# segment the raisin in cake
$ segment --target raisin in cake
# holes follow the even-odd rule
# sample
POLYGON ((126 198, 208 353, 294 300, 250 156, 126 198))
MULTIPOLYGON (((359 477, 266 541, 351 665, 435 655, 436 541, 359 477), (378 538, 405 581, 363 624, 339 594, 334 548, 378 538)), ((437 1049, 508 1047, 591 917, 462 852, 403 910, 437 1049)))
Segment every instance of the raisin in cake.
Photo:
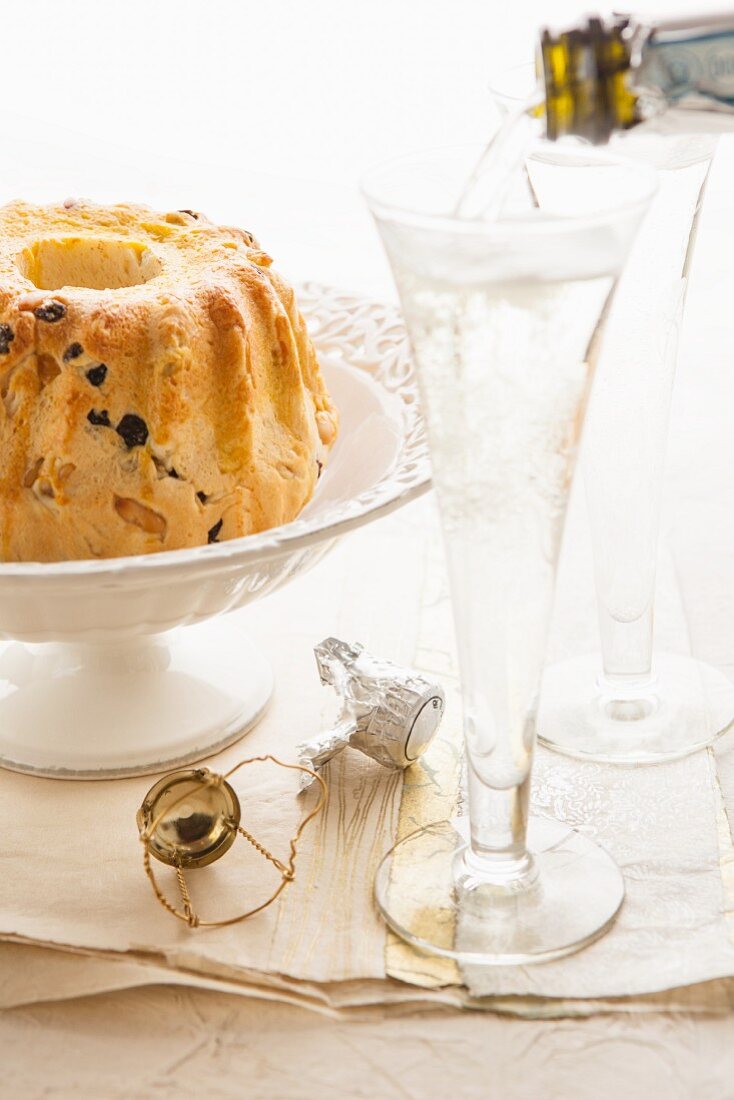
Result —
POLYGON ((292 520, 309 500, 337 430, 337 418, 291 287, 271 270, 271 261, 248 232, 215 225, 191 210, 160 214, 139 205, 104 206, 70 201, 55 207, 15 202, 0 209, 0 557, 6 561, 47 561, 137 554, 195 546, 254 533, 292 520))

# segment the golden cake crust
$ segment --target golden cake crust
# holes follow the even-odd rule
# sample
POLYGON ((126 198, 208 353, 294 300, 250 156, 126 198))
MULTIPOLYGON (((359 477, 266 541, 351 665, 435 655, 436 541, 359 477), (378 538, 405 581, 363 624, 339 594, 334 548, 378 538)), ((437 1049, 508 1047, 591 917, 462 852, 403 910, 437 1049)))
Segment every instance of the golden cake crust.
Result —
POLYGON ((136 554, 190 547, 258 532, 293 520, 310 498, 339 423, 292 290, 271 268, 271 261, 247 231, 214 225, 191 210, 161 213, 135 205, 102 206, 77 202, 45 207, 16 202, 0 209, 0 556, 6 561, 43 561, 136 554))

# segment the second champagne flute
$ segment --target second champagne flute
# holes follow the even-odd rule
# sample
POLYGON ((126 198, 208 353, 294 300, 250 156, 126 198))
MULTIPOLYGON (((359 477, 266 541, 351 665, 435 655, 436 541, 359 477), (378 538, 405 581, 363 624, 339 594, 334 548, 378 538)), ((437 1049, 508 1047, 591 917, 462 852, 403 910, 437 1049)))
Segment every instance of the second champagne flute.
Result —
MULTIPOLYGON (((545 673, 538 722, 538 736, 545 745, 569 755, 615 763, 656 763, 685 756, 712 742, 734 720, 734 685, 722 672, 688 654, 653 650, 653 616, 665 456, 680 329, 696 225, 717 137, 705 132, 659 133, 642 126, 612 139, 614 151, 658 169, 658 187, 617 288, 600 349, 581 458, 591 532, 601 652, 581 654, 549 666, 545 673)), ((539 94, 534 64, 512 67, 494 81, 490 92, 502 118, 510 117, 539 94)), ((542 181, 535 196, 542 206, 542 181)))

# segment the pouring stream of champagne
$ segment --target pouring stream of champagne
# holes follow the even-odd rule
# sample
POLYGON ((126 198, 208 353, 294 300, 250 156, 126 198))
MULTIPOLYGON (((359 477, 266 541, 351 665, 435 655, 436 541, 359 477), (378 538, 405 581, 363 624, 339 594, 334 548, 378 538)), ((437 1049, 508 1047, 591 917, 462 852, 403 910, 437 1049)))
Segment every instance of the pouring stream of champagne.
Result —
MULTIPOLYGON (((481 155, 462 190, 451 214, 455 218, 490 221, 498 218, 506 201, 516 172, 523 167, 533 137, 534 109, 537 104, 537 96, 509 112, 481 155)), ((538 206, 530 180, 525 171, 533 205, 538 206)))

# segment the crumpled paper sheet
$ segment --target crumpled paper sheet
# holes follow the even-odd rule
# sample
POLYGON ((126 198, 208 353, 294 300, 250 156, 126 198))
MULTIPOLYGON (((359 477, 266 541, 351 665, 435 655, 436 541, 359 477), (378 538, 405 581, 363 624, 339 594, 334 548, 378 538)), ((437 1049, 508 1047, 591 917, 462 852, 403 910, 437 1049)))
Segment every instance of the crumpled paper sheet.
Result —
POLYGON ((730 1018, 699 1014, 648 1013, 642 1016, 616 1012, 576 1021, 521 1020, 447 1009, 401 1015, 376 1007, 359 1015, 327 1019, 291 1006, 207 993, 197 989, 149 987, 62 1003, 36 1005, 3 1014, 0 1032, 4 1093, 10 1097, 62 1097, 77 1100, 149 1100, 202 1094, 213 1100, 345 1100, 356 1097, 384 1100, 439 1100, 445 1096, 482 1100, 487 1097, 592 1100, 722 1100, 731 1096, 734 1061, 730 1018))
POLYGON ((566 999, 525 996, 474 998, 464 986, 425 989, 396 980, 357 980, 328 983, 301 982, 257 971, 240 971, 237 981, 167 967, 127 952, 122 956, 101 952, 84 953, 10 942, 0 944, 0 1011, 45 1002, 60 1001, 153 985, 192 987, 213 992, 291 1004, 333 1018, 365 1018, 378 1009, 382 1017, 449 1008, 491 1009, 492 1013, 530 1018, 582 1018, 603 1013, 673 1013, 726 1015, 734 1009, 734 979, 702 983, 632 998, 566 999))

